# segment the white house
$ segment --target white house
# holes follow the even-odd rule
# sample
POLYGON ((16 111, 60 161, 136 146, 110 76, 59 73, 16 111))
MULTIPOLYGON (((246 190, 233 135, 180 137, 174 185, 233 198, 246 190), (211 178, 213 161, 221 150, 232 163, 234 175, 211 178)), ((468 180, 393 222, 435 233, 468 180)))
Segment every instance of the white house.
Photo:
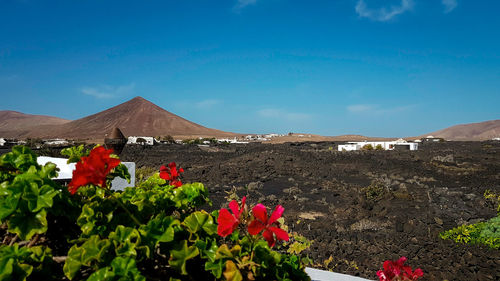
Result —
POLYGON ((51 139, 49 140, 44 140, 44 144, 49 145, 66 145, 70 143, 67 140, 63 139, 51 139))
POLYGON ((232 139, 229 138, 217 139, 218 142, 225 142, 233 144, 246 144, 249 142, 238 141, 236 137, 235 137, 232 139))
POLYGON ((4 146, 6 142, 7 141, 3 138, 0 138, 0 146, 4 146))
POLYGON ((129 136, 128 139, 127 144, 139 144, 150 145, 154 145, 156 141, 157 142, 158 142, 154 137, 150 137, 134 136, 129 136))
POLYGON ((364 147, 369 145, 374 149, 380 147, 386 150, 402 149, 405 150, 418 150, 418 143, 411 143, 406 141, 402 139, 398 139, 398 140, 386 142, 378 142, 374 141, 368 142, 369 141, 359 142, 350 142, 346 144, 340 145, 338 147, 338 151, 349 151, 360 150, 364 147))

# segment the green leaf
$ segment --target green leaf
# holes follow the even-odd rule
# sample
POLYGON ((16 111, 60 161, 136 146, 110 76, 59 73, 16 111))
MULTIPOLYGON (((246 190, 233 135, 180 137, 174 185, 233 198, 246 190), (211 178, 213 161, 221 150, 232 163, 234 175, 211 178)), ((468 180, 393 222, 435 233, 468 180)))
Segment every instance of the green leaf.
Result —
POLYGON ((31 151, 28 147, 22 146, 14 146, 11 153, 12 153, 10 159, 14 167, 22 171, 26 171, 32 166, 38 167, 39 165, 37 163, 36 158, 37 158, 36 154, 31 151))
POLYGON ((99 270, 93 273, 87 280, 88 281, 144 281, 147 279, 141 275, 140 271, 137 269, 135 259, 131 258, 116 257, 111 263, 111 266, 106 267, 99 270))
POLYGON ((80 161, 81 157, 85 156, 89 156, 90 150, 84 150, 84 146, 82 143, 82 145, 66 148, 61 150, 61 154, 69 157, 67 163, 75 163, 80 161))
POLYGON ((132 258, 127 258, 117 257, 111 262, 111 266, 117 275, 125 277, 134 277, 126 280, 135 280, 133 281, 145 280, 145 277, 141 275, 139 270, 137 269, 136 265, 136 261, 132 258))
POLYGON ((222 259, 231 259, 231 258, 239 256, 239 255, 241 251, 241 247, 240 245, 236 245, 231 249, 230 250, 227 244, 223 244, 218 249, 217 248, 215 260, 222 259))
POLYGON ((218 279, 220 279, 221 278, 224 266, 224 264, 223 260, 218 260, 217 262, 213 262, 209 261, 205 262, 205 270, 207 271, 211 271, 214 276, 218 279))
POLYGON ((114 177, 119 177, 124 179, 127 180, 128 183, 130 183, 131 176, 127 168, 124 164, 120 164, 112 170, 108 175, 108 178, 111 179, 116 178, 114 177))
POLYGON ((29 259, 38 263, 42 263, 47 259, 51 259, 52 257, 52 253, 51 249, 46 246, 34 246, 28 249, 31 253, 29 257, 29 259))
POLYGON ((195 244, 201 252, 200 254, 202 258, 206 258, 210 261, 215 261, 216 257, 216 253, 218 249, 218 247, 217 242, 215 238, 213 239, 208 238, 204 241, 199 239, 195 241, 195 244))
POLYGON ((106 268, 102 268, 90 275, 87 281, 110 281, 114 280, 116 275, 109 267, 104 267, 106 268))
POLYGON ((161 214, 154 218, 149 221, 147 225, 141 226, 139 230, 142 235, 154 241, 154 245, 156 245, 160 242, 170 242, 174 240, 175 231, 173 226, 180 225, 179 221, 170 216, 166 216, 161 214))
POLYGON ((226 269, 223 274, 227 281, 242 281, 243 279, 242 275, 240 271, 236 265, 232 260, 227 260, 226 263, 226 269))
MULTIPOLYGON (((116 256, 137 256, 137 252, 136 249, 140 247, 141 241, 141 237, 139 231, 135 229, 130 227, 126 227, 122 225, 118 225, 115 231, 110 233, 109 238, 112 242, 115 248, 116 256)), ((149 251, 147 251, 147 256, 149 256, 149 251)), ((149 248, 146 249, 149 250, 149 248)))
POLYGON ((17 208, 19 201, 21 197, 21 191, 15 189, 9 186, 7 182, 3 182, 0 186, 0 221, 2 221, 14 212, 17 208))
POLYGON ((19 246, 16 242, 13 246, 0 246, 0 280, 25 280, 31 273, 33 269, 31 265, 24 263, 30 254, 29 248, 23 247, 19 248, 19 246))
POLYGON ((101 201, 101 197, 95 196, 93 201, 84 205, 80 214, 77 220, 77 225, 80 226, 82 233, 87 236, 98 234, 102 235, 107 236, 110 230, 116 229, 117 221, 111 222, 115 217, 114 211, 118 208, 117 203, 113 200, 107 200, 101 201))
POLYGON ((17 211, 13 213, 9 219, 8 223, 8 231, 12 233, 18 234, 22 240, 30 240, 34 234, 42 234, 46 232, 48 227, 46 216, 46 212, 43 208, 42 210, 36 213, 27 212, 23 212, 17 211))
POLYGON ((183 240, 183 241, 177 244, 171 252, 171 256, 169 262, 171 266, 181 272, 182 275, 187 275, 186 266, 186 261, 195 257, 199 255, 199 251, 197 247, 193 245, 188 247, 187 244, 187 240, 183 240))
POLYGON ((190 184, 185 184, 178 188, 173 189, 172 191, 174 195, 173 199, 176 204, 176 207, 182 209, 200 206, 206 203, 212 204, 208 198, 208 192, 204 185, 200 183, 192 183, 190 184))
POLYGON ((186 225, 188 229, 191 233, 196 233, 203 229, 208 235, 212 235, 216 233, 217 231, 217 226, 214 222, 212 216, 205 211, 197 211, 188 216, 184 221, 184 225, 186 225))
POLYGON ((91 266, 93 262, 102 261, 107 253, 112 243, 107 239, 101 240, 98 235, 93 235, 79 247, 75 245, 71 247, 68 253, 68 257, 65 262, 63 269, 64 273, 70 280, 74 278, 82 266, 91 266))
POLYGON ((56 164, 52 163, 53 162, 49 162, 42 166, 38 173, 41 178, 45 178, 50 179, 57 177, 57 172, 58 168, 57 168, 56 164))

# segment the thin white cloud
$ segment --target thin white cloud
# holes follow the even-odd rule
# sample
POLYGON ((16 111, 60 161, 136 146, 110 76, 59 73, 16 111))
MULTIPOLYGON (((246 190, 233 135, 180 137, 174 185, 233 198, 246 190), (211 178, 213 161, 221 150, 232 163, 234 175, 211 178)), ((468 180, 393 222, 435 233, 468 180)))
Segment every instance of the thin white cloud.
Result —
POLYGON ((351 113, 356 114, 368 114, 377 115, 390 114, 410 111, 412 109, 416 106, 414 105, 410 105, 391 107, 381 107, 380 105, 372 104, 357 104, 353 105, 346 106, 346 110, 351 113))
POLYGON ((302 121, 309 120, 313 117, 309 114, 293 112, 287 112, 283 110, 279 109, 271 108, 268 108, 257 111, 257 115, 261 117, 268 118, 279 119, 283 119, 287 121, 302 121))
POLYGON ((201 109, 208 109, 213 107, 221 103, 221 101, 212 99, 207 99, 209 100, 205 100, 195 103, 195 107, 201 109))
POLYGON ((449 13, 455 9, 458 5, 457 0, 442 0, 442 3, 444 7, 444 13, 449 13))
POLYGON ((253 5, 256 4, 257 0, 237 0, 237 2, 234 8, 237 11, 242 9, 249 5, 253 5))
POLYGON ((117 86, 118 87, 106 85, 99 87, 84 87, 80 90, 83 94, 95 97, 101 99, 111 98, 120 96, 132 93, 135 87, 135 83, 130 83, 132 84, 117 86))
POLYGON ((396 16, 412 9, 414 5, 413 0, 401 0, 401 3, 398 5, 394 5, 390 7, 383 7, 375 9, 368 7, 364 0, 359 0, 356 5, 355 10, 360 17, 364 18, 368 18, 372 20, 378 21, 382 21, 382 22, 390 20, 396 16))

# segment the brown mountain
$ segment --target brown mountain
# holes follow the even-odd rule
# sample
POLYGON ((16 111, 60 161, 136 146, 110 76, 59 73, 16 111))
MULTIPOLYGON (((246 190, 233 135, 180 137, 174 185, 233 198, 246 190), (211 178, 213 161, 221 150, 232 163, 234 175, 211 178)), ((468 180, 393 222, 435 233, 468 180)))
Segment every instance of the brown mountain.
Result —
POLYGON ((457 125, 451 127, 427 134, 425 136, 431 135, 435 137, 440 137, 449 140, 461 141, 472 140, 472 141, 487 140, 500 137, 500 120, 492 120, 483 122, 457 125))
POLYGON ((39 126, 44 126, 49 125, 51 126, 64 124, 71 121, 51 116, 25 114, 20 112, 14 111, 5 110, 0 112, 0 136, 9 137, 15 137, 21 133, 26 133, 35 128, 39 126))
POLYGON ((141 97, 136 98, 101 112, 73 121, 58 125, 48 126, 42 126, 29 130, 24 130, 18 133, 17 137, 24 138, 28 137, 51 138, 87 139, 94 140, 102 139, 116 127, 120 128, 123 133, 127 136, 167 136, 165 135, 192 137, 198 136, 211 137, 218 137, 233 136, 237 134, 207 128, 175 115, 148 101, 141 97))

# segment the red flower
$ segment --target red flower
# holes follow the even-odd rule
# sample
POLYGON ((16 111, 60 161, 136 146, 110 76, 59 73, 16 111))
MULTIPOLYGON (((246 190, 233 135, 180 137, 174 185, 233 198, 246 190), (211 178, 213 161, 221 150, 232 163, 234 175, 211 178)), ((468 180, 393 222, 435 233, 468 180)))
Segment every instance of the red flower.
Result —
POLYGON ((418 267, 413 273, 410 266, 404 266, 405 261, 407 260, 406 257, 401 257, 398 261, 394 261, 386 260, 383 265, 384 269, 377 272, 377 277, 378 275, 380 281, 404 280, 416 280, 423 276, 423 271, 418 267))
POLYGON ((104 188, 106 187, 106 177, 111 170, 120 164, 120 160, 109 156, 113 153, 113 149, 106 149, 100 146, 93 149, 88 156, 81 157, 81 160, 76 165, 71 181, 68 185, 68 189, 72 195, 76 193, 79 187, 91 184, 104 188))
POLYGON ((163 179, 169 181, 169 184, 176 187, 176 188, 182 186, 182 182, 177 178, 181 175, 179 174, 184 172, 184 169, 181 168, 177 170, 175 162, 171 162, 167 167, 163 165, 161 167, 159 177, 163 179))
POLYGON ((248 232, 252 235, 257 235, 263 230, 263 234, 264 239, 268 242, 269 247, 273 247, 276 241, 273 235, 275 235, 277 240, 283 240, 288 241, 289 239, 288 233, 280 228, 279 229, 279 224, 277 221, 282 215, 285 209, 280 205, 277 206, 271 215, 268 220, 267 211, 265 206, 261 204, 257 204, 252 210, 255 219, 251 221, 248 227, 248 232))
POLYGON ((233 214, 230 213, 227 209, 223 208, 219 211, 218 224, 218 230, 217 228, 218 233, 221 237, 225 237, 231 234, 238 226, 240 222, 240 217, 243 211, 245 206, 246 196, 242 198, 241 207, 238 204, 236 200, 232 200, 229 204, 229 208, 230 208, 233 214))

